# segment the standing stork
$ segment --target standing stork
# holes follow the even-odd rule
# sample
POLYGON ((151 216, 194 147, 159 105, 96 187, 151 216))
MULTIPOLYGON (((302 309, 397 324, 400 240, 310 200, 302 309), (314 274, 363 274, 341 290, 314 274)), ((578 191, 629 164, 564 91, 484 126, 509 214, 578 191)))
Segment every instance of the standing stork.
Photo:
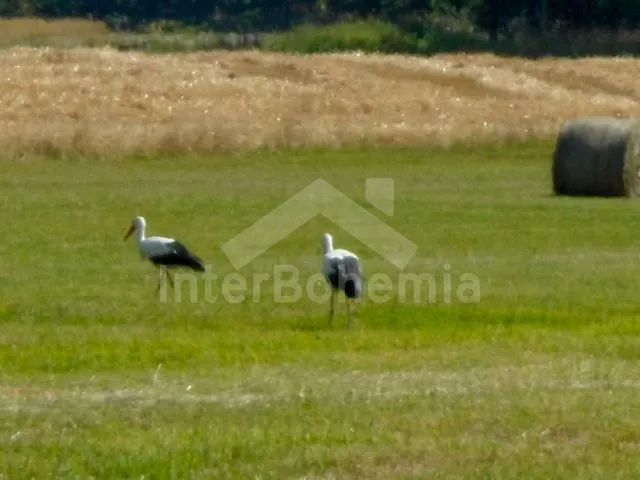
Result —
POLYGON ((126 241, 135 231, 135 236, 141 257, 150 260, 155 266, 160 268, 159 281, 157 291, 161 288, 162 278, 166 276, 172 288, 174 287, 173 281, 169 272, 169 268, 176 267, 185 267, 200 272, 205 272, 205 267, 201 259, 194 255, 181 243, 172 238, 156 236, 145 237, 146 222, 144 217, 136 216, 133 220, 130 227, 125 236, 123 241, 126 241))
POLYGON ((352 299, 360 298, 362 294, 363 277, 360 259, 353 253, 344 249, 333 249, 333 237, 326 232, 323 236, 323 259, 322 270, 324 275, 332 288, 330 304, 330 314, 329 323, 331 323, 334 313, 335 295, 336 291, 340 290, 344 292, 346 298, 348 323, 351 324, 350 313, 350 303, 352 299))

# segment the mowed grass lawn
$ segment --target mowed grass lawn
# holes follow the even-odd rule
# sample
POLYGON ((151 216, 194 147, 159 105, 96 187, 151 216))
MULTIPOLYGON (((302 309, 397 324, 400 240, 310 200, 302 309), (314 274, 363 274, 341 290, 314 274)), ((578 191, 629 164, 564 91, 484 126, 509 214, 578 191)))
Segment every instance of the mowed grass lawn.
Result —
POLYGON ((4 161, 0 181, 3 201, 0 252, 0 478, 277 478, 636 478, 640 473, 640 340, 638 282, 640 204, 631 200, 559 198, 552 196, 550 173, 551 142, 496 146, 456 146, 448 149, 255 152, 222 157, 4 161), (398 279, 397 268, 326 218, 314 218, 237 272, 248 281, 244 299, 230 304, 221 293, 221 282, 235 271, 220 247, 318 177, 336 187, 419 247, 406 272, 431 274, 431 280, 402 298, 396 282, 391 292, 377 291, 360 305, 353 326, 347 329, 344 304, 339 305, 333 325, 328 325, 328 304, 303 295, 294 302, 281 303, 273 265, 295 265, 303 289, 320 267, 322 232, 333 232, 336 245, 360 253, 368 279, 375 274, 398 279), (178 300, 158 301, 155 268, 139 259, 133 240, 122 242, 134 214, 146 216, 149 234, 176 236, 199 254, 218 276, 209 295, 201 278, 195 287, 183 282, 178 300), (390 217, 365 201, 365 180, 371 177, 395 180, 394 212, 390 217), (480 287, 478 302, 464 303, 463 279, 476 278, 480 287), (254 289, 255 274, 272 275, 254 289))

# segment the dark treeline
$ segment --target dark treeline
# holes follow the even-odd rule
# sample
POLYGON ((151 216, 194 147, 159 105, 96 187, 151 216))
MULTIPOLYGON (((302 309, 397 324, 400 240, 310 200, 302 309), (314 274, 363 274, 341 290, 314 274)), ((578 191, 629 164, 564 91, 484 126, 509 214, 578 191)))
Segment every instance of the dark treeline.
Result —
POLYGON ((343 19, 373 17, 398 23, 417 22, 433 13, 464 15, 494 38, 506 32, 513 21, 543 32, 555 29, 605 29, 609 30, 632 29, 640 26, 640 0, 290 0, 52 0, 0 0, 0 17, 39 16, 47 18, 86 17, 105 21, 117 29, 132 29, 158 21, 168 21, 179 27, 207 28, 222 31, 262 31, 287 29, 301 23, 325 23, 343 19))

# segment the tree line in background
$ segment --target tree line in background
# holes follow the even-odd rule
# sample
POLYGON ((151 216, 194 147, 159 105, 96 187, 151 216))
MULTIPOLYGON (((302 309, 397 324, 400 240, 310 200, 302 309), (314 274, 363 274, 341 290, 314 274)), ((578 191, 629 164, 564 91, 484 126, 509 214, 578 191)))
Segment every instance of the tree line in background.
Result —
POLYGON ((151 23, 163 21, 177 28, 193 27, 224 31, 262 31, 285 30, 304 23, 324 24, 346 19, 373 18, 404 25, 416 24, 434 14, 463 16, 494 38, 508 34, 510 26, 515 22, 543 33, 555 29, 603 29, 607 30, 634 29, 640 25, 640 0, 366 0, 119 0, 0 0, 0 17, 38 16, 48 18, 82 17, 102 20, 117 29, 132 30, 151 23))

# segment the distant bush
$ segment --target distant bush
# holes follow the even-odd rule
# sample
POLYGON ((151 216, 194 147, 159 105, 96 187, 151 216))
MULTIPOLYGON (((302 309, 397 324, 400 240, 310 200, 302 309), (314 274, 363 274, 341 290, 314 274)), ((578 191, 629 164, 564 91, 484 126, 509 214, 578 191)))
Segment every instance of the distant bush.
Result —
POLYGON ((394 24, 379 20, 344 21, 328 25, 303 25, 286 32, 263 36, 260 46, 264 49, 292 53, 313 53, 347 51, 356 51, 388 53, 431 54, 446 51, 477 51, 490 49, 489 40, 475 32, 446 26, 431 19, 415 20, 416 21, 394 24))
POLYGON ((486 33, 481 31, 464 15, 433 15, 400 19, 394 23, 378 20, 343 21, 326 25, 303 25, 281 33, 262 35, 259 45, 262 49, 292 53, 313 53, 351 51, 428 55, 440 53, 473 52, 491 52, 501 54, 530 56, 535 57, 545 55, 567 56, 640 54, 640 32, 628 30, 609 31, 596 29, 577 31, 557 26, 544 33, 515 22, 511 25, 506 35, 491 39, 486 33))
POLYGON ((432 54, 444 52, 467 52, 490 51, 497 42, 491 41, 486 33, 480 32, 471 20, 468 12, 463 11, 457 13, 431 14, 419 17, 409 17, 396 22, 414 44, 413 50, 417 53, 426 54, 432 54))
POLYGON ((358 20, 356 21, 344 21, 325 26, 309 25, 298 26, 287 32, 265 35, 261 43, 261 47, 270 50, 295 53, 313 53, 358 50, 369 52, 395 52, 412 50, 416 42, 404 33, 402 29, 393 24, 378 20, 358 20))

